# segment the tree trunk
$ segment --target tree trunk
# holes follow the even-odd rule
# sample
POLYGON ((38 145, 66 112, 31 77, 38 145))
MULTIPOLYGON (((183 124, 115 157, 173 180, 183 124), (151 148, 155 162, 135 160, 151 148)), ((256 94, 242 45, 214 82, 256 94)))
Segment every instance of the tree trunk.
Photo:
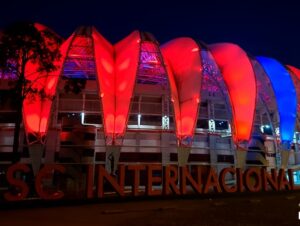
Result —
POLYGON ((15 124, 14 134, 13 147, 13 163, 14 163, 18 162, 20 158, 18 150, 19 148, 19 142, 20 133, 22 118, 22 101, 18 100, 20 101, 17 101, 16 117, 15 124))
POLYGON ((20 158, 20 157, 18 152, 20 139, 20 133, 22 118, 23 100, 24 102, 25 96, 25 89, 26 85, 25 80, 25 69, 26 61, 24 53, 24 51, 22 51, 23 53, 21 58, 20 67, 20 74, 19 78, 15 87, 16 101, 16 117, 14 133, 13 148, 13 163, 19 162, 20 158))

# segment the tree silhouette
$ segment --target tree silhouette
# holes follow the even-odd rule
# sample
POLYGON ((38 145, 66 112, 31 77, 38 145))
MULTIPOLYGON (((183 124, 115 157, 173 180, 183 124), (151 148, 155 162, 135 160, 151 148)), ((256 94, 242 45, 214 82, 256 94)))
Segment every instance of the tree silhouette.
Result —
MULTIPOLYGON (((19 145, 20 125, 22 122, 22 110, 23 102, 27 95, 35 94, 39 94, 41 98, 46 98, 44 90, 39 90, 33 87, 33 83, 37 81, 28 80, 25 75, 26 65, 30 62, 38 65, 37 72, 49 72, 54 71, 56 68, 54 62, 60 58, 60 54, 59 47, 62 41, 60 37, 50 30, 44 27, 41 30, 41 25, 28 22, 18 22, 9 26, 0 33, 0 75, 7 77, 11 80, 10 84, 13 92, 16 109, 15 125, 13 147, 13 160, 14 162, 18 161, 18 151, 19 145)), ((40 73, 43 77, 46 73, 40 73)))

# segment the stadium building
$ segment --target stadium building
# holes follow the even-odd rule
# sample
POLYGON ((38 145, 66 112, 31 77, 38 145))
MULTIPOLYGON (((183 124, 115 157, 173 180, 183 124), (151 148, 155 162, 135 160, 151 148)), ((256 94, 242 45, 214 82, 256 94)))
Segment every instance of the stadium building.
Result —
MULTIPOLYGON (((225 43, 208 45, 200 41, 189 38, 177 38, 161 46, 151 33, 135 31, 114 45, 110 43, 93 27, 79 27, 61 46, 62 59, 58 63, 59 69, 41 78, 36 86, 54 97, 50 99, 34 98, 26 98, 23 105, 23 120, 19 151, 23 164, 33 161, 37 168, 43 163, 103 163, 111 173, 116 173, 118 163, 132 164, 149 163, 188 165, 202 165, 213 166, 219 171, 225 167, 231 166, 244 167, 244 163, 248 166, 275 168, 297 167, 300 163, 298 121, 300 93, 299 87, 300 71, 292 66, 285 66, 271 58, 251 56, 235 44, 225 43), (72 81, 84 83, 83 88, 76 93, 65 90, 65 84, 72 81)), ((0 73, 0 162, 4 168, 11 163, 15 110, 9 85, 10 77, 0 73)), ((32 80, 41 75, 37 72, 33 73, 34 67, 33 63, 27 69, 27 79, 32 80)))

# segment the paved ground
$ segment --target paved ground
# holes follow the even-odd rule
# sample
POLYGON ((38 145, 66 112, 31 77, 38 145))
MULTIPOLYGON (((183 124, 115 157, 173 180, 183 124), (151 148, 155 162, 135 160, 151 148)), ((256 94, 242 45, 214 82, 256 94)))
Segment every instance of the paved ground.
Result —
POLYGON ((259 194, 247 196, 243 195, 242 196, 234 195, 227 197, 188 199, 156 200, 147 200, 106 203, 89 204, 70 206, 26 208, 5 210, 0 210, 0 225, 3 226, 51 226, 55 225, 74 226, 99 226, 103 225, 108 226, 112 225, 129 226, 166 226, 170 225, 175 226, 230 226, 235 225, 246 226, 259 225, 286 226, 300 225, 300 220, 298 220, 298 211, 300 211, 300 191, 292 193, 277 193, 259 194))

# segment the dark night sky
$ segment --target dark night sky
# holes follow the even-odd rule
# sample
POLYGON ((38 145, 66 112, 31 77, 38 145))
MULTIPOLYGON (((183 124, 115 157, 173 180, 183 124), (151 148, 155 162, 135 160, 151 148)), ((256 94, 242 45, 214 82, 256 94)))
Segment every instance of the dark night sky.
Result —
POLYGON ((29 1, 20 1, 6 0, 0 2, 0 27, 4 27, 10 23, 19 20, 29 20, 39 22, 48 26, 66 39, 79 25, 94 25, 100 33, 113 43, 123 38, 136 28, 144 31, 148 31, 154 34, 161 44, 173 38, 183 36, 189 36, 196 39, 200 39, 209 44, 219 42, 232 42, 238 44, 252 55, 262 55, 275 58, 285 64, 291 64, 300 68, 300 6, 294 1, 285 0, 280 2, 273 0, 232 1, 228 0, 220 1, 215 0, 197 1, 181 0, 177 3, 173 1, 142 0, 132 2, 124 0, 119 2, 111 0, 75 0, 29 1))

